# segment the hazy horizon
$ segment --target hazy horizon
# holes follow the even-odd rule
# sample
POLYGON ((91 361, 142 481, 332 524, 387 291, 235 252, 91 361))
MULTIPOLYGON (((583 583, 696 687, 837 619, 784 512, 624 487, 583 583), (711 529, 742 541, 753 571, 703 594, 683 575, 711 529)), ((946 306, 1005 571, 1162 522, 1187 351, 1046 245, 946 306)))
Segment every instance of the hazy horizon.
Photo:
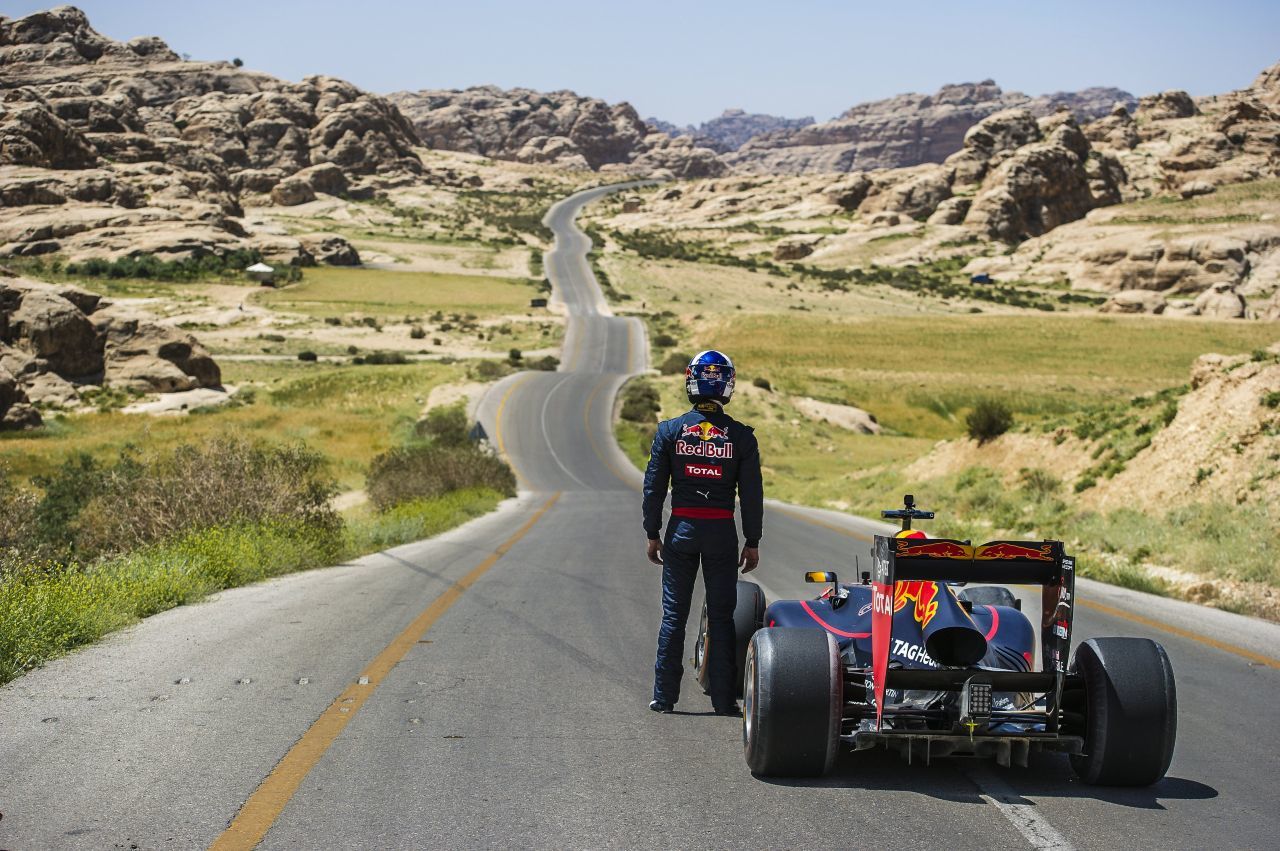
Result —
MULTIPOLYGON (((348 20, 351 7, 331 1, 284 0, 269 5, 227 0, 215 9, 147 0, 85 0, 79 4, 97 30, 120 41, 143 35, 159 35, 176 51, 201 60, 241 58, 247 67, 292 80, 319 73, 343 78, 373 92, 492 85, 547 90, 567 89, 613 102, 627 100, 641 113, 680 125, 701 123, 729 108, 825 121, 857 103, 909 92, 931 93, 944 84, 992 79, 1003 88, 1033 95, 1111 85, 1140 95, 1177 87, 1201 96, 1241 88, 1280 57, 1280 4, 1249 0, 1212 4, 1186 2, 1106 4, 1092 0, 1058 8, 1002 1, 913 15, 877 6, 806 2, 781 6, 760 2, 677 4, 662 0, 637 10, 571 0, 554 0, 536 7, 499 0, 402 8, 385 0, 365 0, 358 20, 348 20)), ((6 2, 2 13, 14 18, 52 6, 46 3, 6 2)))

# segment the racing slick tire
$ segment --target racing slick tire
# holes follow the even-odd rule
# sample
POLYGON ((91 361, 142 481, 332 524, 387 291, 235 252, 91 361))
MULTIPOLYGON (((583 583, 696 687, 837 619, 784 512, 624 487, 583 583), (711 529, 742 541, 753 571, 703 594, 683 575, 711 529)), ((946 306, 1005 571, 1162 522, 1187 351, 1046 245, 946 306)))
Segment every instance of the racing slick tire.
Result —
POLYGON ((748 649, 745 666, 743 710, 743 740, 746 763, 755 776, 817 777, 827 773, 833 765, 839 748, 843 706, 843 674, 838 645, 826 630, 799 628, 767 628, 756 631, 748 649))
MULTIPOLYGON (((751 581, 737 580, 737 600, 733 616, 735 631, 735 698, 743 697, 742 687, 747 649, 753 634, 762 627, 765 609, 765 598, 760 586, 751 581)), ((709 694, 710 678, 707 662, 708 631, 706 603, 703 604, 693 658, 697 680, 704 693, 709 694)))
POLYGON ((974 586, 962 590, 957 594, 958 599, 978 605, 999 606, 1020 609, 1020 603, 1009 589, 1001 586, 974 586))
POLYGON ((1146 638, 1110 638, 1089 639, 1077 648, 1070 669, 1083 680, 1084 754, 1069 757, 1073 770, 1085 782, 1096 785, 1123 786, 1147 786, 1160 780, 1166 773, 1174 751, 1177 722, 1176 690, 1173 669, 1163 646, 1146 638))

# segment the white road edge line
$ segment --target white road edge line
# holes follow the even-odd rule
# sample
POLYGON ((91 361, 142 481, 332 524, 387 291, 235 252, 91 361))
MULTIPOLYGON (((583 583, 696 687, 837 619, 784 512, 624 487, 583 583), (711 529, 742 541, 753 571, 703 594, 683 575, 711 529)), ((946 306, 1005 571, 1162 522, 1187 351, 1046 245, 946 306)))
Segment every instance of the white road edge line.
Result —
POLYGON ((548 450, 558 466, 572 479, 585 489, 589 489, 587 485, 572 472, 561 460, 555 450, 548 431, 546 416, 549 403, 557 390, 567 382, 573 374, 570 373, 546 394, 541 411, 541 425, 548 450))
POLYGON ((1070 842, 1039 813, 1036 805, 1022 801, 1022 797, 993 772, 986 768, 974 768, 965 773, 978 788, 981 798, 995 807, 1012 825, 1036 851, 1075 851, 1070 842))

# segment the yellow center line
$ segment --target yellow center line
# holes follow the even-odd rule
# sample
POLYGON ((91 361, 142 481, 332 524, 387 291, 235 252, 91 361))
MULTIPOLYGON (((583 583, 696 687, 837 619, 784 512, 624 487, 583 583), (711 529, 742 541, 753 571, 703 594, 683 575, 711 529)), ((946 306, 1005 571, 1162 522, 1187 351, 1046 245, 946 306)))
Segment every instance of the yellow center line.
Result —
POLYGON ((529 373, 513 382, 500 401, 495 416, 495 439, 499 453, 505 458, 519 482, 525 481, 514 462, 506 451, 502 428, 502 420, 505 407, 509 399, 518 387, 532 378, 534 373, 529 373))
POLYGON ((590 422, 590 414, 595 397, 608 379, 603 377, 595 386, 589 395, 585 403, 583 421, 589 443, 599 460, 603 462, 610 471, 614 475, 630 488, 634 490, 641 490, 634 480, 623 475, 609 458, 604 455, 594 437, 590 422))
MULTIPOLYGON (((1115 607, 1087 600, 1077 600, 1077 605, 1173 634, 1194 641, 1221 651, 1233 654, 1268 667, 1280 669, 1280 660, 1275 659, 1207 636, 1115 607)), ((872 538, 805 515, 799 512, 783 508, 774 508, 779 512, 804 522, 823 527, 855 539, 870 542, 872 538)), ((1040 587, 1038 586, 1017 586, 1021 587, 1040 587)))
POLYGON ((420 638, 464 593, 520 540, 556 502, 560 493, 551 496, 518 531, 498 547, 491 555, 448 588, 417 616, 413 622, 377 655, 362 672, 361 679, 367 678, 367 685, 351 685, 336 698, 293 746, 246 802, 227 828, 210 846, 211 851, 247 851, 260 843, 309 773, 324 755, 338 736, 393 668, 404 659, 420 638))

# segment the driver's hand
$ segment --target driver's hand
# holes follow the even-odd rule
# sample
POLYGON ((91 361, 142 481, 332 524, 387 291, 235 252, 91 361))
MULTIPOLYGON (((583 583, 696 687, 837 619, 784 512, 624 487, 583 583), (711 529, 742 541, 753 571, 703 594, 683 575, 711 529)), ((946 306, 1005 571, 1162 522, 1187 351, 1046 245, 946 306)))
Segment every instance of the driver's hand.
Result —
POLYGON ((649 539, 647 543, 647 548, 646 555, 649 561, 656 565, 662 565, 662 561, 660 556, 661 542, 659 539, 649 539))
POLYGON ((742 569, 742 573, 748 573, 755 569, 759 563, 759 549, 751 547, 744 546, 740 559, 739 565, 742 569))

